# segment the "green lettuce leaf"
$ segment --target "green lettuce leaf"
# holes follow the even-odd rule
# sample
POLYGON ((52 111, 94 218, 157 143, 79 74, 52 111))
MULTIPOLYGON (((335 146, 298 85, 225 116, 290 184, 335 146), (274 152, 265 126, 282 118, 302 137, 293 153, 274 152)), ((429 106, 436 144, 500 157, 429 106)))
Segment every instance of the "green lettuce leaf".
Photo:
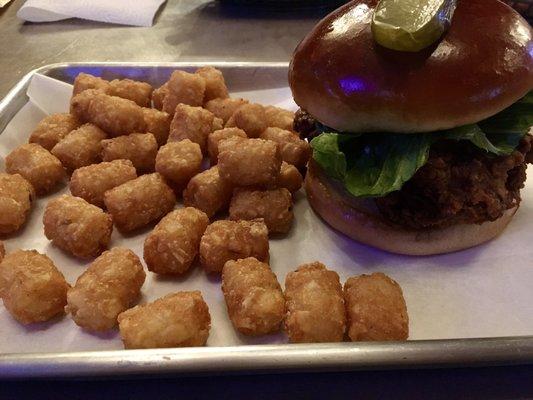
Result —
POLYGON ((490 153, 497 155, 508 155, 514 150, 520 141, 524 134, 518 134, 514 133, 508 134, 498 134, 488 135, 476 124, 471 124, 448 130, 442 132, 441 138, 453 140, 467 140, 476 146, 490 153))
POLYGON ((441 132, 444 138, 456 140, 468 140, 478 147, 496 155, 508 155, 517 147, 520 141, 533 125, 533 92, 529 92, 527 95, 509 107, 497 114, 476 124, 467 125, 441 132))
POLYGON ((533 126, 533 90, 514 104, 495 115, 480 122, 478 124, 483 132, 489 136, 501 134, 505 135, 514 134, 522 136, 533 126))
POLYGON ((349 192, 356 196, 365 197, 383 196, 393 191, 398 190, 414 175, 417 170, 427 162, 431 141, 431 135, 427 134, 415 135, 389 134, 385 140, 380 138, 374 142, 362 147, 352 168, 348 170, 344 179, 344 183, 349 192))
POLYGON ((431 145, 438 140, 444 139, 469 141, 476 146, 496 156, 508 155, 516 148, 522 138, 533 124, 533 94, 530 93, 522 99, 505 110, 488 119, 476 124, 467 125, 444 131, 412 135, 383 133, 385 134, 374 133, 370 135, 335 133, 323 133, 311 141, 314 160, 332 177, 342 182, 350 193, 359 197, 380 197, 399 189, 427 162, 431 145))
POLYGON ((334 133, 323 133, 311 140, 311 145, 313 149, 313 157, 318 163, 325 170, 327 174, 337 179, 342 180, 346 173, 347 165, 345 153, 340 148, 341 144, 348 142, 355 138, 359 137, 361 135, 353 135, 334 133))

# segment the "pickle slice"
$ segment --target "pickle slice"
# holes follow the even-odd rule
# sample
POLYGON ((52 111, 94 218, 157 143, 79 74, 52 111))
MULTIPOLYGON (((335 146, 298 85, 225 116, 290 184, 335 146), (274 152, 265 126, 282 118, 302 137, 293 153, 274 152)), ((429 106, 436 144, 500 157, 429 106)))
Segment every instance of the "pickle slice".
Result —
POLYGON ((400 51, 417 52, 429 46, 439 39, 449 26, 454 12, 457 0, 380 0, 375 10, 372 21, 372 31, 374 40, 382 46, 391 49, 400 51))

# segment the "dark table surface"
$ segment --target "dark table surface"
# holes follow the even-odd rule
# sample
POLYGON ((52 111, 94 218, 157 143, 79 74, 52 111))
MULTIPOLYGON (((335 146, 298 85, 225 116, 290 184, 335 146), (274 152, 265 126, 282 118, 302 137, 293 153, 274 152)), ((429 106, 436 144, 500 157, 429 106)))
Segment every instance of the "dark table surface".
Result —
MULTIPOLYGON (((158 13, 154 27, 146 28, 128 27, 76 20, 42 24, 24 23, 16 18, 16 12, 24 2, 16 0, 0 10, 0 98, 25 74, 36 67, 56 62, 91 61, 215 61, 223 60, 242 61, 288 61, 295 46, 327 10, 282 10, 258 11, 222 6, 217 2, 201 0, 169 0, 158 13)), ((67 380, 0 381, 0 399, 57 399, 107 398, 148 399, 162 398, 183 399, 271 399, 275 398, 302 399, 346 398, 355 399, 533 399, 533 366, 500 367, 426 370, 374 371, 272 375, 182 377, 138 377, 126 380, 67 380)))
POLYGON ((38 399, 71 400, 91 398, 144 400, 161 399, 252 399, 256 400, 269 399, 393 399, 397 400, 408 399, 444 399, 448 400, 457 399, 487 400, 498 399, 533 399, 533 366, 513 366, 497 368, 475 368, 428 370, 376 371, 302 374, 194 377, 182 377, 178 376, 153 379, 148 379, 141 377, 129 380, 56 381, 36 381, 0 382, 0 400, 38 399))

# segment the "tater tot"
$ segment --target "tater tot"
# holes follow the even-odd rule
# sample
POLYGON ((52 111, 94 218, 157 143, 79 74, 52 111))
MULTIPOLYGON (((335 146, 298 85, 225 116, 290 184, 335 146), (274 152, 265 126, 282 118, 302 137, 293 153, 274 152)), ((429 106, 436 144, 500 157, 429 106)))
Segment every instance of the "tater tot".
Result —
POLYGON ((352 341, 376 341, 407 340, 409 332, 407 308, 401 288, 396 282, 383 273, 374 273, 370 275, 363 275, 349 278, 346 282, 344 288, 344 296, 346 304, 348 323, 348 335, 352 341))
POLYGON ((75 78, 73 92, 73 96, 74 96, 84 91, 93 89, 105 94, 133 101, 142 107, 150 107, 151 103, 152 87, 149 83, 127 79, 117 79, 110 81, 89 74, 81 73, 75 78))
POLYGON ((273 106, 265 106, 265 114, 267 119, 267 123, 268 127, 275 127, 291 131, 293 130, 294 112, 273 106))
POLYGON ((223 129, 224 125, 223 121, 222 119, 215 116, 213 123, 213 129, 212 131, 220 130, 223 129))
POLYGON ((268 261, 269 257, 268 229, 262 219, 251 221, 234 221, 222 220, 216 221, 207 227, 200 243, 200 261, 202 265, 207 272, 220 273, 227 261, 250 257, 254 257, 261 261, 268 261))
POLYGON ((19 174, 29 182, 30 182, 38 195, 42 195, 48 193, 63 180, 66 175, 65 171, 59 159, 42 147, 33 143, 19 146, 6 156, 5 161, 6 172, 13 174, 19 174))
POLYGON ((125 349, 158 348, 204 346, 209 336, 211 321, 208 307, 199 291, 179 292, 167 295, 148 304, 137 306, 120 314, 118 318, 120 333, 125 349))
POLYGON ((218 98, 228 98, 228 92, 223 75, 221 71, 213 67, 205 66, 197 69, 195 73, 203 77, 205 81, 205 89, 203 102, 205 103, 210 100, 218 98))
POLYGON ((205 213, 193 207, 186 207, 174 211, 168 214, 159 222, 151 233, 146 238, 144 244, 144 259, 150 271, 160 274, 173 274, 177 275, 185 273, 190 267, 198 253, 201 238, 210 220, 205 213))
POLYGON ((72 171, 78 168, 99 162, 101 157, 100 155, 102 148, 101 141, 107 137, 106 133, 95 125, 91 124, 85 124, 70 133, 57 144, 54 147, 50 152, 58 158, 66 169, 72 171))
POLYGON ((112 231, 112 220, 110 216, 99 208, 91 204, 80 198, 68 195, 63 195, 48 202, 44 212, 43 220, 45 236, 56 246, 78 257, 85 258, 91 258, 97 256, 108 247, 112 231))
POLYGON ((80 168, 74 171, 71 177, 69 187, 73 196, 79 197, 96 206, 101 208, 105 207, 104 200, 104 193, 109 190, 126 182, 137 178, 136 170, 130 160, 116 160, 109 162, 104 162, 80 168))
POLYGON ((311 149, 308 142, 299 138, 297 134, 293 132, 274 127, 269 127, 259 136, 263 139, 273 141, 277 144, 281 154, 282 160, 295 166, 300 169, 305 167, 311 155, 311 149))
POLYGON ((92 89, 100 91, 103 93, 107 93, 109 89, 109 82, 99 77, 94 76, 90 74, 81 73, 77 75, 74 81, 73 90, 73 96, 74 96, 86 90, 92 89))
POLYGON ((214 99, 207 102, 203 107, 211 112, 217 117, 222 119, 225 125, 230 118, 240 106, 250 103, 246 100, 241 98, 217 98, 219 99, 214 99))
POLYGON ((0 241, 0 263, 1 263, 5 255, 6 254, 4 245, 2 241, 0 241))
POLYGON ((129 249, 117 247, 103 253, 96 259, 91 264, 83 274, 79 276, 74 286, 68 290, 66 311, 71 314, 73 320, 79 326, 92 331, 103 331, 111 329, 116 325, 118 315, 129 308, 137 299, 146 276, 139 258, 129 249))
POLYGON ((236 137, 247 138, 246 133, 242 130, 238 128, 223 128, 225 129, 216 130, 208 135, 207 145, 207 149, 211 164, 213 165, 217 163, 218 161, 219 145, 221 141, 228 139, 232 137, 236 137))
POLYGON ((69 286, 61 272, 57 269, 52 260, 45 255, 41 254, 34 250, 16 250, 6 255, 0 264, 0 295, 7 310, 18 322, 25 324, 46 321, 59 314, 63 314, 69 286))
POLYGON ((185 139, 189 139, 194 142, 199 144, 204 154, 207 148, 207 137, 214 129, 215 116, 210 112, 200 107, 194 107, 184 104, 180 104, 176 107, 174 116, 170 126, 170 133, 168 139, 169 142, 178 141, 185 139))
POLYGON ((233 137, 219 142, 218 164, 220 175, 223 179, 237 186, 265 186, 274 185, 278 179, 282 162, 279 150, 275 142, 261 139, 245 139, 238 137, 233 137))
POLYGON ((267 264, 259 261, 255 258, 251 257, 235 261, 231 260, 225 263, 222 273, 222 287, 229 316, 235 329, 245 335, 262 335, 278 331, 285 316, 286 308, 283 293, 275 275, 267 264))
POLYGON ((297 270, 288 274, 285 283, 285 296, 287 303, 287 315, 285 321, 285 327, 291 343, 342 342, 346 327, 346 317, 341 285, 337 273, 327 269, 323 264, 316 262, 300 266, 297 270))
POLYGON ((285 233, 290 230, 294 217, 292 209, 292 198, 291 194, 287 189, 283 188, 268 190, 240 189, 234 190, 229 209, 229 215, 231 220, 251 220, 259 218, 263 218, 267 226, 270 233, 285 233))
POLYGON ((61 113, 59 114, 51 114, 41 120, 30 136, 29 142, 38 144, 49 151, 62 139, 73 130, 80 126, 80 122, 72 115, 68 113, 61 113))
POLYGON ((137 81, 129 79, 116 79, 109 82, 109 88, 107 94, 131 100, 142 107, 151 107, 151 97, 153 89, 151 85, 145 82, 137 81))
POLYGON ((184 205, 198 208, 207 214, 210 219, 213 216, 218 212, 227 209, 232 195, 232 186, 225 181, 221 179, 217 166, 215 166, 194 176, 189 182, 183 193, 183 199, 184 205))
POLYGON ((164 98, 168 92, 168 84, 167 82, 162 85, 162 86, 158 88, 153 90, 152 95, 152 97, 153 107, 158 110, 162 110, 163 108, 163 102, 164 98))
POLYGON ((263 106, 258 104, 245 104, 236 109, 225 125, 225 127, 237 127, 245 131, 249 138, 258 138, 263 131, 268 127, 265 111, 263 106))
POLYGON ((104 202, 108 211, 113 216, 113 221, 119 230, 126 232, 139 228, 159 219, 173 209, 176 202, 175 196, 171 188, 167 185, 162 176, 158 173, 154 173, 141 176, 107 191, 104 195, 104 202))
POLYGON ((176 190, 182 192, 192 177, 199 173, 201 169, 202 159, 202 154, 200 146, 196 143, 194 143, 188 139, 177 142, 170 142, 161 147, 158 152, 155 163, 155 170, 159 173, 168 181, 172 183, 176 190))
POLYGON ((101 144, 102 148, 102 157, 103 161, 111 161, 119 159, 127 159, 131 161, 138 173, 153 172, 158 148, 157 142, 153 134, 149 133, 133 133, 131 134, 110 139, 102 140, 101 144))
POLYGON ((110 96, 95 90, 90 89, 76 95, 71 99, 70 112, 77 117, 80 121, 93 123, 113 137, 122 135, 126 135, 135 132, 146 132, 146 126, 142 108, 133 101, 114 96, 110 96))
POLYGON ((200 106, 203 104, 203 100, 206 87, 205 79, 201 76, 197 74, 193 74, 177 70, 172 73, 168 82, 166 93, 163 99, 163 106, 162 110, 173 116, 177 105, 181 103, 192 106, 200 106))
POLYGON ((33 187, 28 181, 18 174, 11 175, 6 173, 0 173, 0 234, 7 234, 15 232, 24 224, 31 209, 35 197, 35 193, 33 187))
POLYGON ((292 193, 296 192, 301 188, 303 183, 303 179, 302 175, 296 167, 283 161, 281 167, 280 174, 278 179, 277 186, 281 188, 285 188, 292 193))
POLYGON ((166 144, 169 134, 171 119, 170 114, 157 110, 158 109, 142 108, 143 114, 146 125, 146 132, 152 133, 155 137, 159 146, 166 144))

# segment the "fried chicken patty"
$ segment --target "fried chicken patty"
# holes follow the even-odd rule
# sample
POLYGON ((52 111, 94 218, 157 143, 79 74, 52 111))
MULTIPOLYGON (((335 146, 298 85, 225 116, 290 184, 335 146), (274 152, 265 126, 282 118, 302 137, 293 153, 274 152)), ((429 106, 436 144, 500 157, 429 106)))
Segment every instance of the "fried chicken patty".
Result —
MULTIPOLYGON (((416 229, 443 228, 458 224, 480 224, 487 221, 493 221, 501 217, 505 211, 521 204, 520 189, 524 187, 527 163, 533 163, 533 137, 526 134, 515 151, 506 156, 495 156, 466 141, 441 140, 431 146, 428 162, 399 190, 374 200, 380 212, 387 220, 407 228, 416 229)), ((296 113, 294 127, 303 137, 316 136, 316 129, 313 129, 312 117, 303 111, 296 113)))
POLYGON ((433 228, 442 228, 461 223, 478 224, 488 221, 493 221, 501 217, 505 211, 520 204, 520 191, 526 179, 526 158, 531 161, 532 135, 526 135, 514 152, 507 156, 494 156, 465 141, 443 141, 435 143, 431 148, 428 162, 399 190, 375 200, 380 212, 389 220, 400 225, 414 229, 433 228))

